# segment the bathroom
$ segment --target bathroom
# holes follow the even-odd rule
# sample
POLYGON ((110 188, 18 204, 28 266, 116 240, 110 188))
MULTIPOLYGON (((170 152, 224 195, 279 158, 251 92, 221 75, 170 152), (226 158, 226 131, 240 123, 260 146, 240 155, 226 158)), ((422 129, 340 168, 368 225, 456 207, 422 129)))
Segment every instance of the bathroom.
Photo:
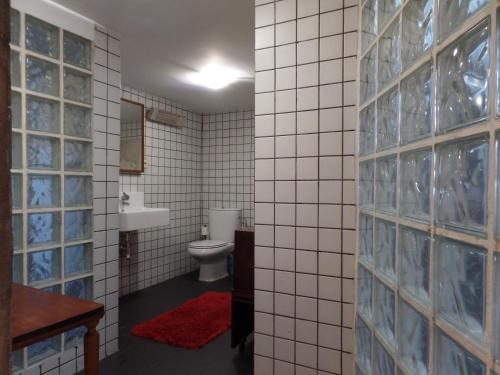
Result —
POLYGON ((0 374, 28 375, 83 374, 186 374, 325 375, 500 374, 500 227, 498 143, 500 136, 500 1, 496 0, 182 0, 105 0, 0 0, 0 143, 0 190, 7 199, 0 211, 0 236, 10 251, 0 253, 0 374))

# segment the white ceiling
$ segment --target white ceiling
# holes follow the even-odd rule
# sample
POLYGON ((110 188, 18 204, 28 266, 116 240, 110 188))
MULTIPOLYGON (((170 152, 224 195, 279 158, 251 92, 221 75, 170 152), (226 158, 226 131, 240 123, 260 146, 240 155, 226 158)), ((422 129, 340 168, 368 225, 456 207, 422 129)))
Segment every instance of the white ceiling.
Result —
POLYGON ((121 34, 122 72, 122 83, 153 94, 166 97, 195 111, 206 112, 227 111, 253 108, 254 96, 254 7, 252 0, 53 0, 64 6, 91 19, 121 34), (185 81, 185 76, 190 72, 196 71, 208 63, 221 63, 241 71, 246 78, 217 91, 194 86, 185 81))

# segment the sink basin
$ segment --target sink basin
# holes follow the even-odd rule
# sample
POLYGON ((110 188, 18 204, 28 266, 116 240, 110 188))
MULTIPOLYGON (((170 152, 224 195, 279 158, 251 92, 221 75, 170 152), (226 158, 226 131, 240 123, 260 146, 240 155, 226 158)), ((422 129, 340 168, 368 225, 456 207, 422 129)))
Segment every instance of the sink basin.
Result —
POLYGON ((119 215, 120 227, 119 231, 130 231, 154 227, 168 225, 170 220, 169 209, 163 208, 152 208, 144 207, 144 192, 124 192, 130 197, 128 205, 124 205, 122 201, 120 201, 120 210, 119 215))

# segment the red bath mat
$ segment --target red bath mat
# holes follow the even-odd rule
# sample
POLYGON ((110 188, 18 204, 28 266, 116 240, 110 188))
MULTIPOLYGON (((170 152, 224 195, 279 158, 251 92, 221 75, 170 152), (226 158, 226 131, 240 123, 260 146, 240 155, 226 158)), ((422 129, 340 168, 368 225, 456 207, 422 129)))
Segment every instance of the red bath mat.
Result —
POLYGON ((227 330, 231 325, 231 293, 223 292, 207 292, 194 299, 189 300, 174 310, 164 313, 146 322, 135 325, 132 330, 132 334, 138 336, 155 340, 161 342, 180 347, 191 349, 197 349, 202 347, 227 330))

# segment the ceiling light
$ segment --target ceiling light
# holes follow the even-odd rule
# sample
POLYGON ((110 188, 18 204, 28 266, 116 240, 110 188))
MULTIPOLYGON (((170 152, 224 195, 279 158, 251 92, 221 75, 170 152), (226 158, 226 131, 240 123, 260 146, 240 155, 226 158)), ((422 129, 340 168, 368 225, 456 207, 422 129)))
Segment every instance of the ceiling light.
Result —
POLYGON ((235 70, 222 65, 214 64, 210 64, 201 69, 199 72, 193 73, 188 74, 188 80, 192 83, 201 86, 206 87, 213 90, 217 90, 227 86, 236 81, 239 77, 239 73, 235 70))

